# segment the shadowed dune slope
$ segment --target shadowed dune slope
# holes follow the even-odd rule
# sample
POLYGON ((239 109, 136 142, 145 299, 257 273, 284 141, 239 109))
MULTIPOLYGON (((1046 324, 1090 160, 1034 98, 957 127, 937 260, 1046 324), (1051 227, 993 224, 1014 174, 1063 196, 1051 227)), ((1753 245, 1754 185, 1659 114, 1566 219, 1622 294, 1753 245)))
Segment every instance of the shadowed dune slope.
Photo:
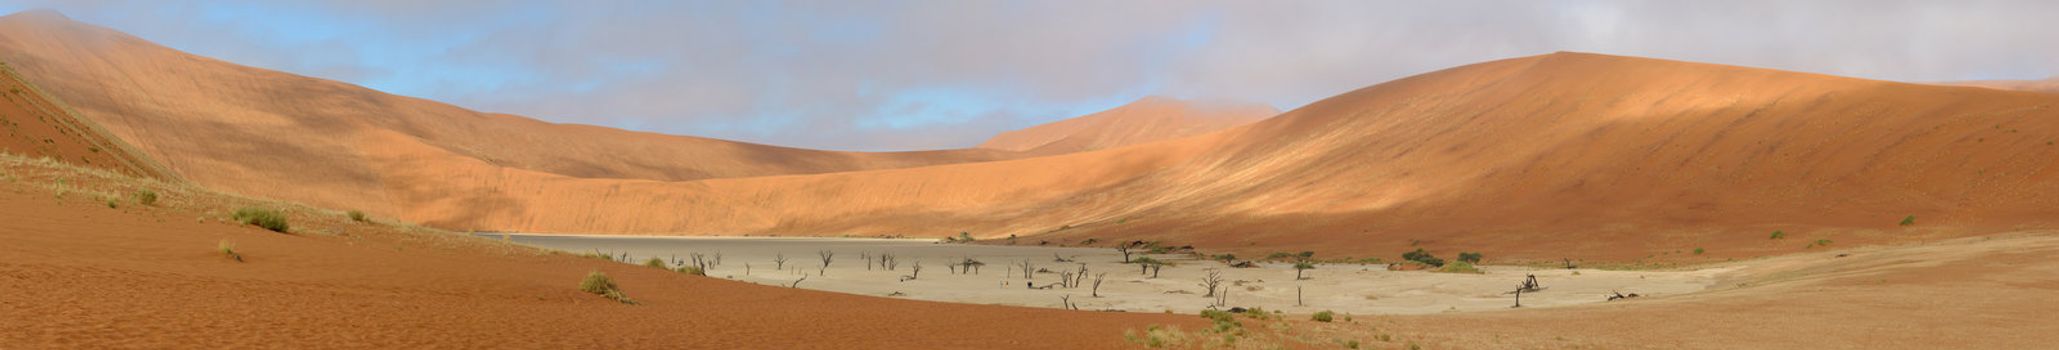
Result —
POLYGON ((1158 141, 1196 135, 1251 123, 1278 114, 1278 110, 1263 105, 1218 103, 1186 101, 1162 97, 1149 97, 1109 110, 1000 134, 981 144, 978 148, 1006 150, 1048 155, 1103 149, 1158 141))
POLYGON ((380 213, 397 213, 388 194, 375 191, 392 179, 367 165, 367 159, 390 148, 419 148, 502 167, 584 178, 676 180, 848 171, 991 160, 1018 156, 1009 151, 971 150, 869 153, 806 150, 702 138, 634 132, 593 126, 554 124, 517 116, 476 112, 437 102, 387 94, 348 84, 253 68, 184 53, 105 28, 74 21, 52 11, 34 11, 0 17, 0 56, 28 78, 75 107, 83 117, 98 122, 185 177, 209 187, 335 207, 359 208, 380 213))
POLYGON ((4 101, 0 101, 0 130, 6 137, 0 137, 0 151, 24 155, 34 158, 46 157, 77 165, 96 167, 138 176, 165 178, 170 177, 170 172, 134 150, 121 140, 111 136, 96 124, 78 117, 65 106, 19 76, 7 65, 0 63, 0 93, 4 93, 4 101))

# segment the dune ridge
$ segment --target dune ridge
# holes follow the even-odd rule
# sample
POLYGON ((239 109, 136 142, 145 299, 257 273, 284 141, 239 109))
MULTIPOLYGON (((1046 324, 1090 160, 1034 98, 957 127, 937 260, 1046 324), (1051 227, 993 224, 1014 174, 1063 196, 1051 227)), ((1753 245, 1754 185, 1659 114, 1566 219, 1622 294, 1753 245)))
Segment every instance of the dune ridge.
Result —
POLYGON ((1206 133, 1246 124, 1276 115, 1279 111, 1269 106, 1254 104, 1191 101, 1152 96, 1104 111, 999 134, 980 144, 977 148, 1025 152, 1042 155, 1069 153, 1117 147, 1178 138, 1206 133))

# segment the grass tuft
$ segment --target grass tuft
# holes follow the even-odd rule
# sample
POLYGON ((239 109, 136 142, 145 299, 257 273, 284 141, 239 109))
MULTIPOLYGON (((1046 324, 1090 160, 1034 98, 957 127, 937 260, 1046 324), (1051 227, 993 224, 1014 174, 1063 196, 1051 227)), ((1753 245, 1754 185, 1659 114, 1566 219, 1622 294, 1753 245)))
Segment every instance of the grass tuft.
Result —
POLYGON ((622 294, 618 286, 607 276, 603 273, 595 270, 585 277, 580 284, 580 290, 586 292, 603 296, 610 299, 626 304, 634 305, 636 302, 622 294))
POLYGON ((355 222, 365 223, 369 221, 368 216, 364 212, 357 210, 351 210, 347 212, 348 218, 355 222))
POLYGON ((225 239, 218 242, 217 248, 219 252, 233 259, 238 262, 244 261, 240 254, 235 250, 236 244, 225 239))
POLYGON ((1320 322, 1332 322, 1334 313, 1332 311, 1324 310, 1316 313, 1312 315, 1312 320, 1320 322))
POLYGON ((139 204, 150 206, 155 204, 159 198, 158 194, 150 190, 140 190, 135 192, 133 196, 139 204))
POLYGON ((251 207, 245 207, 237 210, 232 217, 239 222, 260 227, 276 232, 284 233, 288 232, 289 226, 284 215, 280 212, 276 210, 251 207))

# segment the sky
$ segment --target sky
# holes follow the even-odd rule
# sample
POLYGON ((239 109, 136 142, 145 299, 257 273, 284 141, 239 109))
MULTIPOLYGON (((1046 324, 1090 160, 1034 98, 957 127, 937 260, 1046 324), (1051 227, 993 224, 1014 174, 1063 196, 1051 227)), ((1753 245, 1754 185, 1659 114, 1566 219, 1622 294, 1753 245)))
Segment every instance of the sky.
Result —
POLYGON ((259 67, 352 83, 392 93, 442 101, 477 110, 517 114, 545 120, 821 149, 884 151, 970 147, 996 133, 1111 108, 1147 96, 1267 104, 1285 110, 1379 82, 1475 62, 1565 50, 1721 63, 1900 81, 2039 79, 2059 74, 2059 24, 2059 1, 1258 1, 985 1, 979 0, 717 1, 466 1, 462 0, 206 1, 0 0, 0 13, 45 8, 196 54, 259 67))

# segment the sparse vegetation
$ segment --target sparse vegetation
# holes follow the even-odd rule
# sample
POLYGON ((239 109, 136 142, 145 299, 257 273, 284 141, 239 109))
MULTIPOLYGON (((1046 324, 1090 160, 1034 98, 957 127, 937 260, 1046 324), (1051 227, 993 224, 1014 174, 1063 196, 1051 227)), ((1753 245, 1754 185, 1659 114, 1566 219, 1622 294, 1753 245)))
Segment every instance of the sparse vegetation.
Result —
POLYGON ((369 220, 367 216, 364 212, 357 210, 351 210, 347 212, 348 218, 353 221, 363 223, 369 220))
POLYGON ((1316 313, 1312 315, 1312 320, 1319 322, 1333 322, 1333 311, 1324 310, 1316 313))
POLYGON ((105 199, 105 203, 108 208, 113 209, 118 208, 120 202, 114 198, 110 197, 105 199))
POLYGON ((643 265, 649 267, 657 268, 662 269, 669 269, 666 262, 662 259, 656 257, 652 257, 645 260, 643 265))
POLYGON ((636 304, 636 302, 623 295, 618 286, 607 276, 603 272, 595 271, 590 273, 583 279, 580 285, 580 290, 586 292, 603 296, 610 299, 626 304, 636 304))
POLYGON ((1445 265, 1445 260, 1435 257, 1433 254, 1420 247, 1415 250, 1401 254, 1404 260, 1416 262, 1435 267, 1441 267, 1445 265))
POLYGON ((1773 240, 1777 240, 1784 239, 1786 235, 1783 231, 1775 231, 1771 233, 1771 234, 1769 239, 1773 240))
POLYGON ((155 204, 159 198, 158 194, 155 191, 147 190, 139 190, 135 192, 133 196, 140 205, 151 206, 155 204))
POLYGON ((1305 270, 1313 269, 1316 267, 1315 264, 1309 261, 1300 261, 1295 263, 1294 268, 1297 273, 1296 280, 1302 280, 1307 279, 1304 275, 1305 270))
POLYGON ((217 248, 219 252, 233 259, 238 262, 242 262, 243 259, 239 253, 235 250, 236 245, 234 243, 227 240, 220 240, 217 248))
POLYGON ((1465 273, 1478 274, 1485 273, 1472 264, 1464 261, 1458 261, 1444 265, 1435 272, 1452 273, 1465 273))
POLYGON ((1484 257, 1482 253, 1474 252, 1461 252, 1458 257, 1458 261, 1474 264, 1479 264, 1484 257))
POLYGON ((1897 225, 1902 226, 1911 226, 1915 224, 1916 217, 1913 215, 1908 215, 1897 225))
POLYGON ((288 232, 289 226, 284 215, 276 210, 251 207, 246 207, 237 210, 232 217, 237 221, 242 223, 256 226, 276 232, 284 233, 288 232))
POLYGON ((1698 247, 1693 250, 1693 254, 1696 255, 1701 255, 1705 253, 1705 252, 1704 248, 1698 247))
POLYGON ((1137 334, 1133 331, 1125 330, 1125 337, 1128 341, 1151 348, 1181 347, 1185 342, 1185 333, 1178 330, 1177 326, 1168 326, 1150 325, 1142 335, 1137 334))
POLYGON ((1831 245, 1834 241, 1827 239, 1819 239, 1809 244, 1806 248, 1825 247, 1831 245))

